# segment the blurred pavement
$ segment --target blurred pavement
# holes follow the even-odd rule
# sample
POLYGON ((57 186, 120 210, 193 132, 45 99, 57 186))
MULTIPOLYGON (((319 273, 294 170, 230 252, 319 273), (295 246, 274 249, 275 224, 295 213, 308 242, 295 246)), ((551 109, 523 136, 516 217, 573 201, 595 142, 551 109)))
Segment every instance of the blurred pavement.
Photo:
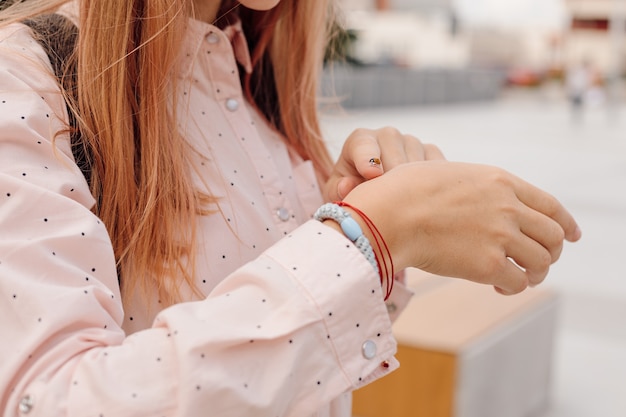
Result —
POLYGON ((537 417, 626 417, 626 267, 621 266, 626 257, 626 107, 608 109, 600 104, 586 110, 581 119, 574 119, 566 102, 558 91, 548 89, 532 92, 506 92, 501 99, 492 102, 459 104, 436 107, 415 107, 372 109, 350 109, 341 114, 327 115, 323 120, 326 136, 339 144, 333 149, 339 153, 340 143, 355 127, 375 128, 390 125, 439 146, 448 159, 497 165, 552 193, 574 214, 583 232, 583 238, 576 244, 567 243, 560 260, 553 267, 544 285, 556 289, 561 295, 561 311, 554 358, 552 402, 549 409, 537 417))

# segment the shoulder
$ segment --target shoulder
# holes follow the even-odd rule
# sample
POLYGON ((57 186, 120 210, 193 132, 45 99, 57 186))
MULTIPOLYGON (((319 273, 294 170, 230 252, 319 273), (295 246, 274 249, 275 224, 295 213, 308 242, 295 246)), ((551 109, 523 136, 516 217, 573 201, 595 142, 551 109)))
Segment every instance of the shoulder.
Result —
POLYGON ((49 59, 41 43, 35 37, 33 30, 23 23, 15 23, 13 24, 0 26, 0 71, 5 72, 14 70, 19 68, 19 72, 24 72, 24 75, 31 72, 38 72, 39 74, 43 71, 47 72, 51 75, 51 67, 49 59))

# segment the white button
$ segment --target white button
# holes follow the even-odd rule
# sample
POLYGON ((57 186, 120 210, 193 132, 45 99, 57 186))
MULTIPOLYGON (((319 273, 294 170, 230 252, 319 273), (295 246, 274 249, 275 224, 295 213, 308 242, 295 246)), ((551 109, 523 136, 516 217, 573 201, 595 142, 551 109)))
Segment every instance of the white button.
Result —
POLYGON ((216 33, 212 32, 206 36, 206 38, 207 42, 211 44, 215 44, 219 42, 219 37, 216 33))
POLYGON ((239 102, 235 99, 233 98, 231 98, 226 100, 226 105, 227 109, 231 111, 235 111, 237 110, 239 106, 239 102))
POLYGON ((19 405, 19 411, 24 414, 26 414, 30 412, 34 406, 34 402, 33 398, 29 395, 26 395, 20 400, 19 405))
POLYGON ((362 352, 363 356, 367 359, 372 359, 376 356, 377 348, 376 343, 370 340, 368 340, 363 343, 362 348, 362 352))
POLYGON ((395 313, 397 310, 397 306, 395 303, 391 302, 389 303, 386 304, 386 305, 388 313, 391 314, 395 313))
POLYGON ((284 222, 288 221, 290 217, 289 211, 285 208, 279 208, 277 211, 277 215, 280 220, 284 222))

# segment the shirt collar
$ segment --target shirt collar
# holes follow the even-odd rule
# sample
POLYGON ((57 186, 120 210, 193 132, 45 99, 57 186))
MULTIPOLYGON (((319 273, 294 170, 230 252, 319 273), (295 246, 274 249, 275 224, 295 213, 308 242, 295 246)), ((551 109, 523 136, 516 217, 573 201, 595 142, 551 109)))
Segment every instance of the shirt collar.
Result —
POLYGON ((183 57, 184 59, 181 68, 181 72, 183 76, 189 74, 196 56, 207 36, 211 33, 222 33, 230 42, 233 50, 234 56, 237 61, 244 69, 248 73, 252 73, 252 66, 250 54, 246 39, 242 27, 241 21, 237 20, 233 23, 223 29, 221 29, 211 24, 194 19, 189 19, 188 24, 183 57))

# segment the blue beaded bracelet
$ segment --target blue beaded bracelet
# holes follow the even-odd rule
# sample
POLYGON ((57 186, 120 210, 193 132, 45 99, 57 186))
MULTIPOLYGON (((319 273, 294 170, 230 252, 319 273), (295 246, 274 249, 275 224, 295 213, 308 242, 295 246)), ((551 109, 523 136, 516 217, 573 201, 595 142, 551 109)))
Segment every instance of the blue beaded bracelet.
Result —
POLYGON ((379 274, 379 267, 371 245, 366 236, 364 235, 360 226, 345 209, 334 203, 326 203, 319 208, 314 215, 314 218, 319 221, 330 219, 338 223, 346 237, 351 240, 371 264, 377 274, 379 274))

